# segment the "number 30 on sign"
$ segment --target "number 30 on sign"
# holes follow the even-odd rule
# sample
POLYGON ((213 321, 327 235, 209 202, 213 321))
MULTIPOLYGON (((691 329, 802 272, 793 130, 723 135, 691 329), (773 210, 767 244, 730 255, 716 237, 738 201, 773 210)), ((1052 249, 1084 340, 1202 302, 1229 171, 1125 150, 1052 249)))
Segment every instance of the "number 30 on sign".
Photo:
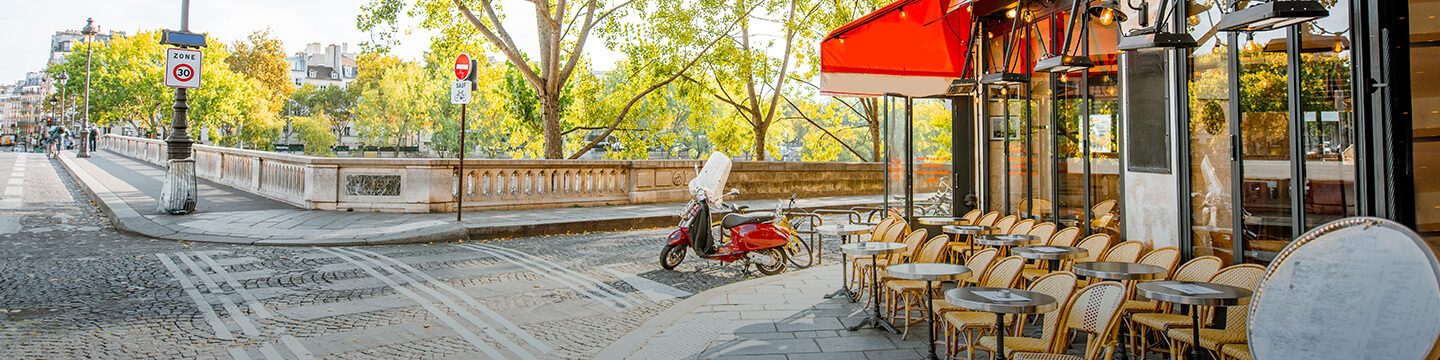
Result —
POLYGON ((166 54, 165 85, 174 88, 199 88, 201 83, 201 68, 202 52, 195 50, 176 48, 168 48, 166 54))

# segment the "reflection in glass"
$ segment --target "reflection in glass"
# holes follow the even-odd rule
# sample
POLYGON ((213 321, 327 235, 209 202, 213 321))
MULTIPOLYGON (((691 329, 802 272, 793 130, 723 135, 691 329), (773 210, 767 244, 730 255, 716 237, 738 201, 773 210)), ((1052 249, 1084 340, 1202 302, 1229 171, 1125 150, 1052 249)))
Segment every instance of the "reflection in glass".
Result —
POLYGON ((903 213, 906 204, 905 177, 905 161, 906 157, 905 146, 909 132, 905 120, 907 108, 906 98, 893 96, 884 97, 885 107, 883 108, 887 143, 885 148, 887 164, 887 189, 886 193, 888 208, 897 209, 903 213))
POLYGON ((1106 233, 1119 240, 1121 208, 1118 204, 1120 199, 1118 115, 1119 111, 1118 84, 1118 54, 1116 47, 1118 40, 1117 27, 1092 26, 1088 38, 1090 58, 1096 66, 1089 69, 1087 83, 1090 100, 1089 116, 1079 118, 1086 141, 1083 148, 1089 167, 1089 194, 1090 224, 1093 232, 1106 233))
POLYGON ((1288 97, 1288 75, 1285 35, 1284 30, 1257 33, 1246 37, 1239 55, 1240 65, 1239 83, 1242 132, 1243 204, 1245 231, 1244 252, 1245 262, 1265 263, 1295 236, 1292 230, 1291 181, 1288 97))
POLYGON ((1303 143, 1305 166, 1305 228, 1309 229, 1342 218, 1356 215, 1355 162, 1353 100, 1351 90, 1351 54, 1349 36, 1349 0, 1339 0, 1328 6, 1331 16, 1301 25, 1301 48, 1303 143))
POLYGON ((926 215, 951 216, 950 206, 951 202, 949 198, 953 184, 950 178, 952 159, 951 146, 952 142, 951 131, 952 126, 951 101, 947 99, 914 99, 912 105, 912 134, 914 141, 914 212, 917 216, 926 215))
POLYGON ((1192 236, 1191 243, 1193 256, 1218 256, 1226 266, 1235 264, 1233 231, 1232 176, 1230 153, 1232 148, 1229 121, 1232 107, 1229 96, 1229 79, 1232 73, 1229 67, 1230 55, 1224 34, 1211 31, 1221 14, 1213 4, 1205 4, 1206 10, 1193 18, 1190 32, 1200 45, 1190 53, 1188 74, 1189 130, 1190 152, 1189 156, 1192 236))
POLYGON ((1440 39, 1440 21, 1436 15, 1440 8, 1440 4, 1433 1, 1410 1, 1409 22, 1411 85, 1410 89, 1414 155, 1413 171, 1415 182, 1416 228, 1435 250, 1440 252, 1440 180, 1440 156, 1434 156, 1440 153, 1440 85, 1440 53, 1440 48, 1433 39, 1440 39))

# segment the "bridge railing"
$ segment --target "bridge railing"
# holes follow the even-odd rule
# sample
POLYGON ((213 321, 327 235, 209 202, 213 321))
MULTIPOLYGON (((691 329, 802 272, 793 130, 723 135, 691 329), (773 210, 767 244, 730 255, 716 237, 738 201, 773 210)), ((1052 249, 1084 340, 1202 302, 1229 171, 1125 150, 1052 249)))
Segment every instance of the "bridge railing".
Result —
MULTIPOLYGON (((466 210, 614 205, 682 201, 687 200, 686 187, 701 162, 690 160, 655 160, 633 161, 597 160, 465 160, 465 176, 457 176, 459 160, 415 158, 327 158, 201 145, 193 146, 198 177, 307 209, 400 212, 433 212, 454 211, 456 194, 463 194, 466 210)), ((735 161, 728 185, 742 189, 742 199, 786 198, 793 194, 803 197, 880 194, 883 189, 883 167, 877 163, 817 163, 735 161)), ((98 148, 164 167, 166 154, 164 141, 107 134, 100 139, 98 148)))

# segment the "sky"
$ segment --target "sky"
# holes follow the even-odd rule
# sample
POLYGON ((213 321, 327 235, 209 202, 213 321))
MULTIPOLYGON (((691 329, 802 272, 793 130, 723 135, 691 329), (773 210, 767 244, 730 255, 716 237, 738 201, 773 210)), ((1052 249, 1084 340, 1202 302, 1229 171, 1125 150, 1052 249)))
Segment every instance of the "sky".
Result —
MULTIPOLYGON (((26 72, 42 70, 49 55, 50 37, 57 31, 83 28, 87 17, 93 18, 103 33, 113 30, 133 34, 138 31, 162 28, 179 29, 181 0, 0 0, 0 83, 11 83, 24 78, 26 72)), ((370 39, 369 35, 355 28, 356 18, 366 0, 213 0, 191 2, 190 31, 207 33, 226 42, 236 41, 256 30, 269 28, 272 34, 284 42, 288 54, 300 51, 308 43, 336 44, 349 43, 352 52, 359 52, 359 44, 370 39)), ((399 43, 391 52, 407 60, 418 60, 429 44, 427 33, 401 34, 399 43)), ((590 41, 587 52, 597 70, 611 69, 621 55, 602 48, 604 42, 590 41)), ((507 29, 533 29, 534 18, 525 11, 506 19, 507 29)), ((511 31, 522 51, 533 52, 537 44, 534 31, 511 31)), ((513 8, 529 6, 517 0, 501 0, 502 7, 513 8)))

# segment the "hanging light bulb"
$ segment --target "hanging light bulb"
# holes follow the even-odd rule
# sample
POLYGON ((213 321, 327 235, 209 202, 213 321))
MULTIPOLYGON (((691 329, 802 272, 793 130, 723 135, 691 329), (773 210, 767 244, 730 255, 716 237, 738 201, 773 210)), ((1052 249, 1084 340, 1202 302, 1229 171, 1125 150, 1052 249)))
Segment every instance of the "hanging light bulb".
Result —
POLYGON ((1343 44, 1342 42, 1337 40, 1334 44, 1333 47, 1333 51, 1338 54, 1343 53, 1345 49, 1343 44))
POLYGON ((1259 49, 1259 45, 1254 39, 1253 33, 1249 33, 1247 39, 1247 41, 1244 46, 1242 50, 1249 52, 1257 51, 1259 49))
POLYGON ((1008 10, 1007 10, 1005 14, 1007 18, 1012 19, 1016 18, 1017 14, 1018 14, 1017 9, 1013 8, 1008 10))
POLYGON ((1099 18, 1099 21, 1102 26, 1108 26, 1114 24, 1115 17, 1114 10, 1106 8, 1101 10, 1099 18))
POLYGON ((1200 24, 1200 20, 1197 15, 1192 15, 1188 17, 1187 21, 1190 26, 1197 26, 1200 24))
POLYGON ((1069 73, 1065 73, 1060 75, 1060 81, 1063 82, 1068 82, 1069 75, 1067 74, 1069 73))
POLYGON ((1027 10, 1024 14, 1024 21, 1028 23, 1033 21, 1033 14, 1029 11, 1027 10))

